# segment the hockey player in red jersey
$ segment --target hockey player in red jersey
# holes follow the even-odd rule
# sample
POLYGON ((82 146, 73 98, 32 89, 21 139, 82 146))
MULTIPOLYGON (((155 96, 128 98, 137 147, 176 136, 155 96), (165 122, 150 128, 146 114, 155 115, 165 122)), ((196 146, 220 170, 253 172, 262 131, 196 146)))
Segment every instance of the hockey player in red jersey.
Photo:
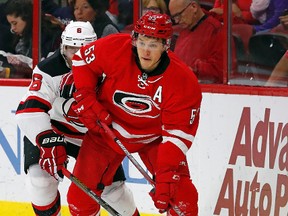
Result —
MULTIPOLYGON (((125 34, 115 34, 98 40, 80 49, 73 57, 73 73, 76 89, 74 97, 78 104, 72 107, 89 130, 86 134, 73 172, 77 176, 81 177, 82 181, 90 187, 97 185, 109 185, 112 181, 112 175, 124 158, 125 154, 113 139, 108 136, 98 122, 100 121, 110 126, 112 130, 127 149, 132 153, 137 152, 155 180, 155 191, 150 193, 156 207, 162 212, 167 211, 167 215, 176 215, 175 211, 170 207, 170 203, 178 207, 183 214, 196 216, 198 212, 198 193, 190 178, 186 154, 193 142, 199 123, 199 117, 202 94, 197 80, 193 72, 174 54, 169 49, 170 41, 172 34, 172 24, 170 19, 167 15, 148 12, 136 22, 132 36, 125 34), (100 87, 96 89, 100 76, 105 78, 100 87)), ((72 215, 89 215, 91 211, 89 197, 71 183, 68 192, 68 202, 72 215)), ((96 193, 101 194, 101 187, 96 193)))
MULTIPOLYGON (((78 153, 84 136, 87 130, 71 107, 74 102, 73 93, 75 90, 73 78, 71 70, 72 57, 77 50, 82 46, 98 39, 90 22, 83 22, 77 21, 68 24, 62 34, 62 39, 61 48, 48 58, 39 63, 35 68, 33 72, 32 81, 26 94, 18 107, 16 114, 16 118, 19 126, 25 135, 24 140, 24 168, 29 178, 29 191, 31 195, 32 206, 36 215, 43 216, 53 216, 60 215, 60 195, 58 189, 59 182, 63 177, 61 170, 64 164, 67 160, 67 155, 77 158, 78 153)), ((133 216, 139 215, 131 192, 124 183, 125 177, 122 166, 119 166, 113 179, 113 183, 105 187, 102 198, 121 214, 133 216)), ((93 200, 91 204, 96 211, 92 215, 96 215, 99 210, 99 205, 93 200)))

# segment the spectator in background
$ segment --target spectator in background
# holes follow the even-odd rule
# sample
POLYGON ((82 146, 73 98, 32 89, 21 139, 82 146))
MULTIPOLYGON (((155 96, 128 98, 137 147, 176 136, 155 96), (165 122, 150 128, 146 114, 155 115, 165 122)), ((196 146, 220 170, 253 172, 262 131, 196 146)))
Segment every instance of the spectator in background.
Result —
POLYGON ((143 10, 142 9, 142 14, 143 16, 146 12, 151 11, 158 13, 165 14, 167 13, 167 6, 164 0, 142 0, 142 4, 143 10))
POLYGON ((222 24, 215 18, 204 13, 201 8, 198 0, 170 0, 169 7, 171 17, 175 23, 180 25, 179 35, 177 39, 174 51, 193 71, 197 76, 200 82, 217 83, 223 83, 223 44, 224 40, 222 30, 222 24))
POLYGON ((271 0, 268 7, 266 9, 266 18, 264 21, 262 20, 263 23, 257 25, 253 25, 253 28, 255 33, 266 32, 270 31, 274 28, 280 24, 279 16, 280 18, 286 9, 288 9, 288 1, 286 0, 271 0))
MULTIPOLYGON (((119 31, 117 24, 117 15, 116 17, 117 12, 115 8, 117 5, 117 1, 113 0, 67 0, 67 6, 56 8, 51 6, 56 4, 48 3, 45 4, 45 11, 49 12, 49 14, 44 14, 49 18, 51 22, 59 25, 63 30, 67 24, 72 20, 81 21, 89 21, 93 26, 99 38, 113 33, 118 33, 119 31), (51 9, 54 8, 54 11, 51 9)), ((51 1, 45 0, 46 1, 50 2, 51 1)))
MULTIPOLYGON (((250 24, 254 24, 258 21, 257 20, 253 18, 250 9, 250 7, 252 0, 233 0, 232 3, 232 10, 233 24, 241 24, 245 23, 250 24)), ((216 18, 223 22, 223 13, 224 7, 223 0, 215 0, 214 6, 213 7, 209 12, 216 18)))
POLYGON ((89 21, 92 25, 98 37, 98 38, 106 36, 110 34, 116 33, 120 32, 117 26, 109 17, 106 13, 109 7, 109 1, 107 0, 75 0, 74 4, 73 4, 75 20, 80 21, 89 21))
MULTIPOLYGON (((21 54, 25 56, 32 57, 32 34, 33 6, 31 0, 12 0, 14 1, 9 1, 5 9, 6 17, 11 26, 11 30, 17 37, 15 44, 15 54, 21 54)), ((47 57, 48 53, 55 51, 59 47, 60 43, 60 38, 62 30, 56 25, 51 24, 49 21, 42 16, 41 25, 42 29, 41 30, 42 34, 41 43, 41 57, 47 57)))
MULTIPOLYGON (((142 15, 143 15, 149 11, 151 11, 157 13, 166 14, 167 12, 167 6, 164 0, 142 0, 142 15)), ((127 25, 122 31, 122 32, 131 33, 134 27, 134 26, 132 23, 131 25, 127 25)))
MULTIPOLYGON (((11 31, 15 35, 15 39, 13 42, 13 49, 14 49, 12 53, 18 55, 11 55, 7 56, 7 61, 13 68, 11 71, 11 77, 18 78, 30 78, 32 74, 32 64, 31 66, 32 58, 32 34, 33 6, 31 0, 14 0, 12 1, 8 1, 5 10, 5 14, 8 21, 11 27, 11 31)), ((41 23, 41 58, 46 58, 49 53, 55 51, 59 47, 60 43, 62 29, 57 25, 53 24, 42 16, 41 23)))

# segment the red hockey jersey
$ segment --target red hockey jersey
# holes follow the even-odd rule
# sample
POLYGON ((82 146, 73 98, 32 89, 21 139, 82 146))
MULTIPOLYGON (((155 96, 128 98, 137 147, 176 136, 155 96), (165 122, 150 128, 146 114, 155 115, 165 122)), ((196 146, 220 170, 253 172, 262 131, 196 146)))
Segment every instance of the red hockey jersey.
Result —
MULTIPOLYGON (((73 73, 76 89, 81 89, 94 90, 98 82, 98 77, 105 77, 97 93, 97 99, 107 110, 111 114, 113 122, 113 131, 130 152, 135 152, 149 143, 158 142, 170 142, 174 144, 185 154, 191 146, 198 127, 200 105, 202 96, 198 81, 193 72, 183 63, 178 59, 174 53, 168 51, 167 60, 165 63, 160 62, 158 66, 151 74, 143 72, 137 62, 137 55, 133 52, 133 48, 130 35, 119 33, 98 40, 82 48, 74 55, 73 62, 73 73)), ((103 143, 104 139, 109 142, 104 136, 97 136, 98 141, 103 143)), ((110 141, 111 146, 116 145, 111 139, 110 141)))

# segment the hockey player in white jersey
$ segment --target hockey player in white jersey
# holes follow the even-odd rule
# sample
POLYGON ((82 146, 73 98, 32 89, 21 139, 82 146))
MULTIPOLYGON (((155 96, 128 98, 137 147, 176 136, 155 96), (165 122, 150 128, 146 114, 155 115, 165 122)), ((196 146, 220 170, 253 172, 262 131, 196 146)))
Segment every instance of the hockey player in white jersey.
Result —
MULTIPOLYGON (((29 190, 33 209, 36 215, 43 216, 53 216, 60 215, 61 204, 60 199, 60 194, 58 189, 59 181, 63 180, 62 168, 68 160, 68 156, 77 157, 81 144, 84 135, 87 130, 79 120, 77 116, 71 108, 74 101, 72 94, 75 90, 71 68, 71 60, 74 54, 82 46, 98 39, 92 27, 89 22, 72 21, 66 27, 62 34, 62 40, 61 47, 53 55, 39 63, 33 71, 32 80, 30 85, 26 94, 19 104, 16 114, 17 123, 24 134, 24 168, 29 178, 29 190)), ((122 215, 139 215, 131 192, 124 183, 125 177, 122 166, 120 166, 114 176, 114 181, 112 185, 104 188, 102 198, 117 211, 122 215)), ((104 185, 97 185, 98 190, 104 185)), ((94 213, 99 216, 99 211, 94 213)))

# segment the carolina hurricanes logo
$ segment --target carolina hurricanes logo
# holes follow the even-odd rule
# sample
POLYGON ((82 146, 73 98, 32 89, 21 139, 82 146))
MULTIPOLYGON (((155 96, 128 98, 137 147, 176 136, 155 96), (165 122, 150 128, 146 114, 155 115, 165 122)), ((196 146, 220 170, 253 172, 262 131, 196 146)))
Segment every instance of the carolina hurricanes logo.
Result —
POLYGON ((64 116, 67 121, 76 125, 80 127, 84 127, 83 123, 80 121, 77 115, 72 108, 72 107, 76 102, 73 98, 69 98, 71 99, 65 101, 62 105, 62 109, 63 113, 64 116))
POLYGON ((138 94, 133 94, 128 92, 116 91, 113 96, 114 104, 115 104, 126 112, 134 116, 149 118, 157 118, 160 114, 160 109, 158 105, 152 100, 150 96, 138 94))

